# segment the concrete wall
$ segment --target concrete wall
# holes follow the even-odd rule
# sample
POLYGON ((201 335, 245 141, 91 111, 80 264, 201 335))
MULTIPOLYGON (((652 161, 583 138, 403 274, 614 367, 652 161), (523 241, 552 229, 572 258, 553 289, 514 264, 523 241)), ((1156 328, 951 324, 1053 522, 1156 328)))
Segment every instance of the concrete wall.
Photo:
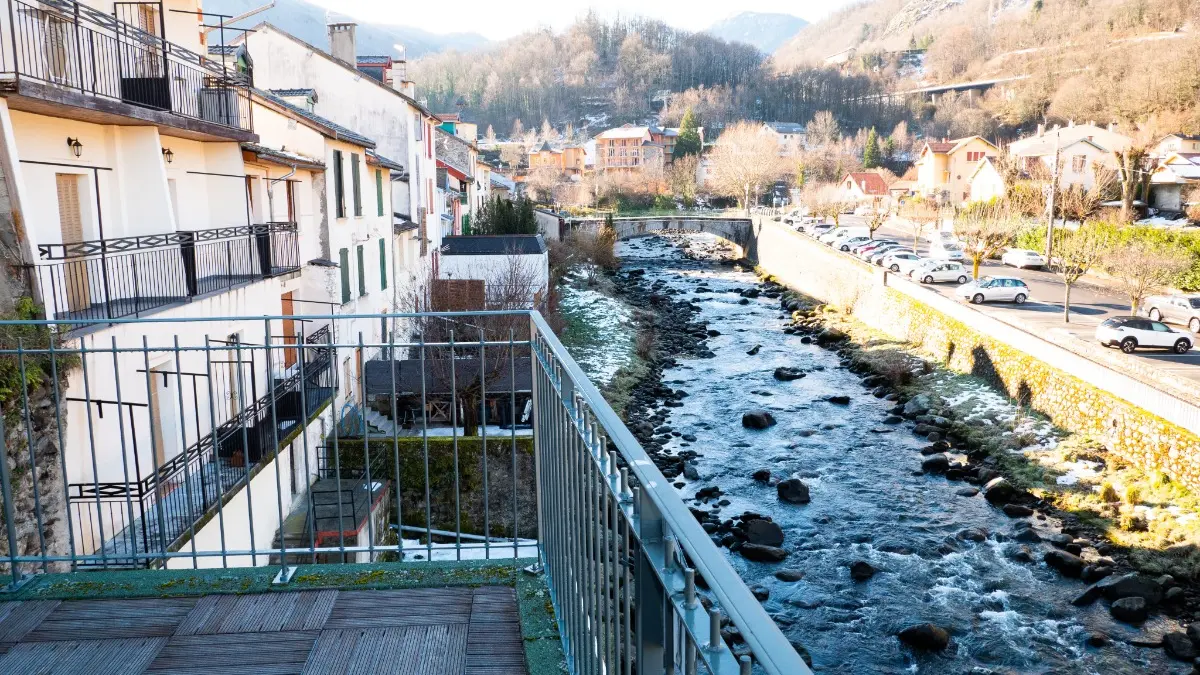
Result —
POLYGON ((756 223, 756 257, 762 269, 786 284, 818 299, 852 309, 856 318, 899 339, 918 344, 952 368, 983 377, 1018 400, 1049 416, 1058 426, 1102 440, 1112 452, 1143 468, 1161 470, 1193 488, 1200 488, 1200 403, 1194 392, 1159 375, 1139 372, 1129 361, 1084 344, 1061 344, 981 313, 968 306, 840 254, 815 241, 770 221, 756 223))

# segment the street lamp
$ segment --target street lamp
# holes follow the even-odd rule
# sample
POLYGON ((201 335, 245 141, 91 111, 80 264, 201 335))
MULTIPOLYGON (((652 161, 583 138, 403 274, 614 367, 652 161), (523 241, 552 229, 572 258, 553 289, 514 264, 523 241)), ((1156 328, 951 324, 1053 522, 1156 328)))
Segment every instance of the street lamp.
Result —
POLYGON ((67 137, 67 145, 70 149, 73 155, 77 158, 81 157, 83 144, 76 138, 67 137))
POLYGON ((163 148, 162 153, 165 160, 169 165, 173 162, 174 152, 169 148, 163 148))

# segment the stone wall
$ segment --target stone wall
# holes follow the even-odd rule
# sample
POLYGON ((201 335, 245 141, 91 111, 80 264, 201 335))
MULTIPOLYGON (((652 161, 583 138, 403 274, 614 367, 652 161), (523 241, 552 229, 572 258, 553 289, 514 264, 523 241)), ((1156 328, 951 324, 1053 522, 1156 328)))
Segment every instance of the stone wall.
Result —
POLYGON ((1189 421, 1188 402, 1154 389, 1130 375, 1109 370, 1074 353, 1000 321, 842 255, 817 242, 771 222, 757 225, 757 261, 763 271, 805 294, 850 310, 857 319, 894 337, 917 345, 955 371, 969 373, 984 379, 1020 403, 1048 416, 1059 427, 1100 440, 1114 454, 1144 469, 1159 470, 1194 489, 1200 489, 1200 435, 1165 416, 1189 421))

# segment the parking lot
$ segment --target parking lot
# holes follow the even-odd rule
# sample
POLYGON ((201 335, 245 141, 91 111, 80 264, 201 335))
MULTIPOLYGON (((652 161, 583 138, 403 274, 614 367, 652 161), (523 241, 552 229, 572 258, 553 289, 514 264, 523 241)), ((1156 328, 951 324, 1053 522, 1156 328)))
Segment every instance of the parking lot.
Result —
MULTIPOLYGON (((1024 269, 1018 270, 995 261, 986 261, 981 267, 980 276, 993 275, 1013 276, 1022 279, 1030 289, 1030 298, 1025 304, 991 303, 975 306, 977 310, 1014 325, 1036 332, 1044 331, 1058 335, 1068 335, 1094 343, 1096 327, 1108 317, 1129 315, 1129 301, 1105 279, 1086 277, 1072 287, 1070 323, 1065 321, 1063 309, 1064 285, 1056 274, 1042 270, 1024 269)), ((1165 372, 1200 383, 1200 343, 1190 353, 1179 355, 1163 350, 1142 349, 1131 355, 1120 355, 1119 351, 1113 350, 1114 354, 1127 358, 1142 359, 1165 372)), ((911 231, 889 223, 875 234, 875 239, 891 239, 911 247, 913 238, 911 231)), ((957 283, 936 283, 928 287, 947 297, 962 301, 955 293, 957 283)), ((866 217, 843 214, 840 219, 841 226, 867 227, 866 217)), ((928 254, 928 242, 923 239, 915 250, 919 256, 928 254)), ((1199 343, 1200 339, 1183 326, 1172 326, 1199 343)), ((970 268, 968 259, 963 266, 970 268)))

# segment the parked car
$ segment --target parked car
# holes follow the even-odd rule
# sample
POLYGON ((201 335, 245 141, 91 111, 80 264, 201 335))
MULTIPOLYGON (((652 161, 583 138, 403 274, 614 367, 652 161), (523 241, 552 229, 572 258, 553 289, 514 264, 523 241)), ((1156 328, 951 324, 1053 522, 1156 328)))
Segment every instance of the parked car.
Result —
POLYGON ((842 238, 832 243, 833 247, 844 252, 849 252, 854 247, 858 245, 869 241, 869 237, 865 235, 856 235, 842 238))
POLYGON ((896 264, 898 268, 893 270, 895 272, 904 276, 908 276, 913 269, 933 262, 933 259, 919 257, 915 259, 909 259, 899 260, 896 264))
POLYGON ((1013 248, 1006 251, 1001 257, 1001 263, 1010 266, 1020 269, 1027 268, 1037 269, 1046 266, 1046 260, 1044 256, 1032 250, 1020 249, 1013 248))
POLYGON ((890 243, 884 244, 865 250, 861 250, 858 256, 861 259, 870 263, 875 256, 888 251, 897 249, 903 247, 898 243, 892 242, 890 243))
POLYGON ((956 243, 940 241, 935 241, 930 244, 928 258, 957 261, 963 261, 965 257, 961 246, 956 243))
POLYGON ((975 304, 980 304, 991 301, 1012 302, 1023 304, 1029 298, 1030 290, 1023 280, 1014 277, 987 276, 962 284, 957 290, 957 294, 975 304))
POLYGON ((905 263, 918 261, 922 259, 912 251, 905 249, 896 249, 888 252, 876 263, 894 272, 900 272, 901 265, 905 263))
POLYGON ((872 251, 864 258, 867 262, 878 265, 883 258, 893 253, 911 250, 899 244, 893 244, 876 249, 872 251))
POLYGON ((1192 346, 1192 340, 1181 332, 1173 329, 1161 322, 1133 316, 1107 318, 1097 329, 1096 338, 1102 345, 1119 347, 1126 354, 1132 353, 1140 347, 1161 348, 1169 349, 1178 354, 1188 353, 1192 346))
POLYGON ((950 261, 943 261, 939 260, 925 266, 917 267, 910 271, 909 276, 915 280, 927 284, 939 282, 956 282, 961 285, 967 283, 970 279, 970 275, 961 263, 950 261))
POLYGON ((852 236, 860 236, 867 237, 869 234, 869 229, 865 227, 854 227, 843 226, 836 227, 820 237, 819 241, 828 244, 833 245, 835 241, 852 236))
POLYGON ((925 240, 931 244, 957 244, 959 243, 955 235, 951 231, 936 230, 925 235, 925 240))
POLYGON ((818 238, 831 231, 834 227, 831 223, 815 222, 805 226, 805 232, 814 237, 814 238, 818 238))
POLYGON ((861 258, 874 251, 887 246, 896 246, 899 244, 893 240, 869 240, 869 241, 854 248, 852 251, 855 255, 861 258))
POLYGON ((1194 295, 1163 295, 1147 297, 1142 305, 1145 310, 1146 316, 1155 321, 1185 325, 1194 333, 1200 333, 1200 296, 1194 295))

